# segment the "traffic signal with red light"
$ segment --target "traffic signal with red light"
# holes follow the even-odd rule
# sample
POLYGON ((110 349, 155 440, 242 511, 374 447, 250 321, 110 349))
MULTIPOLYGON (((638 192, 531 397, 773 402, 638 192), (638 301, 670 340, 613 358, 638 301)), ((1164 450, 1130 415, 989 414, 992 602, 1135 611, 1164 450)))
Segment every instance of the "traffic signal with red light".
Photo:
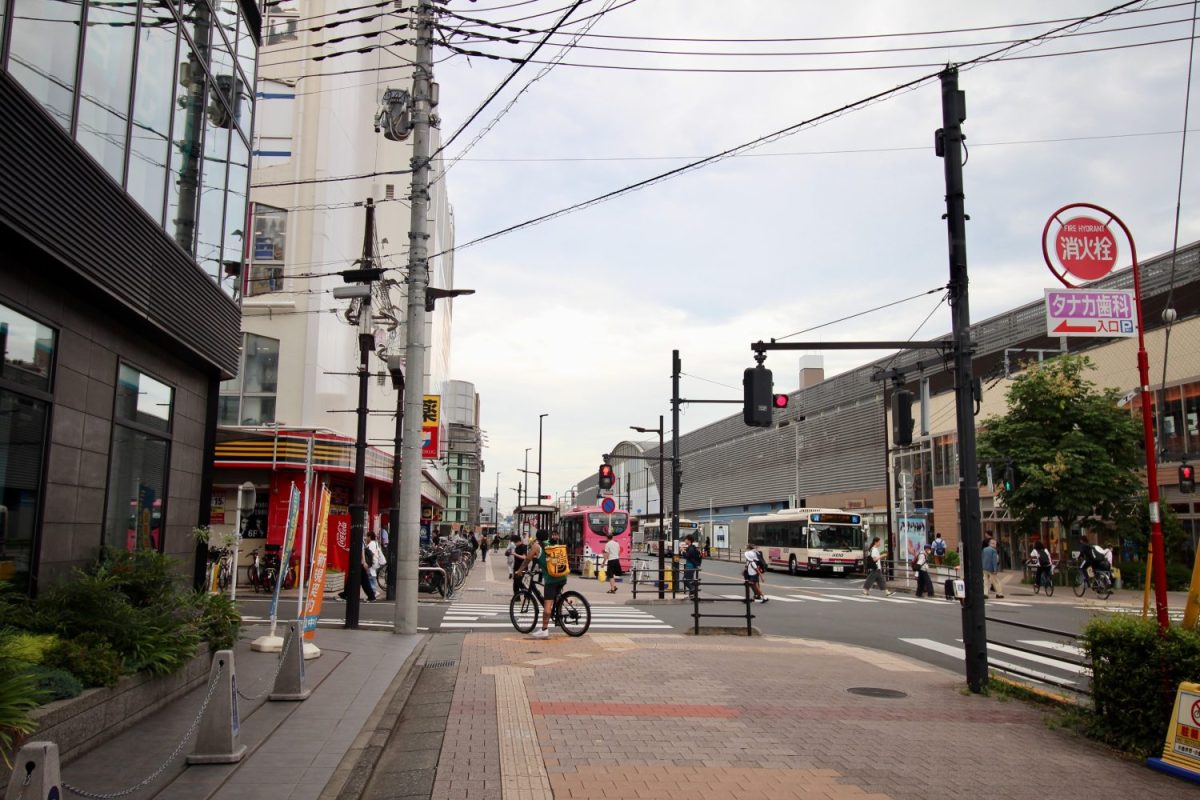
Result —
POLYGON ((1195 483, 1194 466, 1189 464, 1183 464, 1179 467, 1178 474, 1179 492, 1190 494, 1195 492, 1195 483))
POLYGON ((788 408, 789 398, 787 394, 774 394, 772 400, 774 409, 784 409, 788 408))
POLYGON ((601 491, 610 491, 613 486, 615 478, 611 465, 607 464, 603 464, 599 466, 598 479, 598 486, 601 491))
POLYGON ((744 398, 743 418, 746 425, 753 427, 770 427, 772 423, 772 415, 774 403, 772 372, 760 364, 756 367, 745 369, 743 378, 744 398))

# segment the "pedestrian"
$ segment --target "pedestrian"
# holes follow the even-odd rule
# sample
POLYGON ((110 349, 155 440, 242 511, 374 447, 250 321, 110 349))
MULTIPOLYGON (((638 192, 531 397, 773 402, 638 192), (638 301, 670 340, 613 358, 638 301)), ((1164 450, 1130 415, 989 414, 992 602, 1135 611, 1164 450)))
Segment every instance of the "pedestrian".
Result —
POLYGON ((363 552, 363 565, 367 579, 365 587, 368 602, 375 602, 379 591, 378 578, 378 571, 387 565, 387 561, 379 544, 375 532, 369 532, 365 535, 367 540, 363 552))
POLYGON ((764 570, 763 566, 764 562, 758 554, 753 543, 749 543, 745 552, 745 562, 744 579, 753 591, 755 598, 764 603, 768 601, 761 589, 761 577, 764 570))
POLYGON ((927 596, 932 599, 934 595, 933 583, 929 571, 929 563, 932 552, 931 544, 925 544, 914 560, 917 576, 917 588, 916 593, 917 597, 927 596))
POLYGON ((1000 565, 999 553, 996 548, 994 539, 988 539, 982 553, 982 567, 985 579, 985 598, 989 596, 994 589, 997 599, 1004 598, 1003 589, 1004 581, 1000 565))
POLYGON ((687 535, 684 540, 684 585, 690 597, 696 593, 696 577, 701 567, 703 557, 701 550, 695 543, 693 536, 687 535))
POLYGON ((509 542, 506 548, 505 555, 509 580, 513 577, 514 565, 514 553, 518 537, 514 534, 509 538, 509 542))
POLYGON ((481 560, 486 563, 489 546, 489 542, 486 532, 480 534, 480 540, 479 544, 480 548, 481 560))
POLYGON ((1049 551, 1040 538, 1035 544, 1030 554, 1030 565, 1036 568, 1035 577, 1035 588, 1039 589, 1050 584, 1053 567, 1053 562, 1049 551))
POLYGON ((513 547, 513 554, 512 558, 513 562, 512 579, 513 595, 517 594, 521 588, 523 571, 525 567, 529 552, 529 546, 517 532, 512 535, 513 547))
POLYGON ((606 574, 610 587, 607 593, 615 593, 618 589, 617 578, 623 574, 620 559, 620 545, 613 537, 612 533, 608 531, 606 542, 603 549, 603 557, 606 563, 606 574))
POLYGON ((946 542, 938 531, 932 543, 932 553, 934 564, 940 566, 943 564, 946 551, 946 542))
POLYGON ((876 584, 885 592, 888 597, 892 596, 894 592, 888 589, 883 573, 883 567, 880 549, 881 540, 878 536, 872 540, 866 560, 867 577, 863 587, 863 595, 869 595, 871 587, 876 584))

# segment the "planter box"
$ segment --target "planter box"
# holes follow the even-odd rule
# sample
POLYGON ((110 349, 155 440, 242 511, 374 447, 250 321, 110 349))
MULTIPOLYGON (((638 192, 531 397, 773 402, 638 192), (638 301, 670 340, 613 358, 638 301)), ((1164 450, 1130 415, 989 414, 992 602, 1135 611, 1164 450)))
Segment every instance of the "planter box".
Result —
MULTIPOLYGON (((184 694, 205 683, 209 675, 212 658, 206 643, 201 643, 202 651, 182 669, 171 675, 158 677, 142 673, 124 677, 113 688, 95 688, 86 690, 78 697, 54 702, 36 709, 32 715, 39 727, 27 737, 27 741, 53 741, 59 746, 61 762, 66 763, 96 747, 184 694)), ((0 761, 0 797, 7 784, 10 771, 0 761)))

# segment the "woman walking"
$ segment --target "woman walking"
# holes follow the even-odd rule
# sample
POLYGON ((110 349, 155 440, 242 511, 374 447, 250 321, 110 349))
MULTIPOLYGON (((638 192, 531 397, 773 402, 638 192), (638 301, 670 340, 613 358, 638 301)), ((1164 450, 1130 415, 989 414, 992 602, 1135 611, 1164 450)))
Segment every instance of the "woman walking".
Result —
POLYGON ((876 584, 885 592, 888 597, 892 596, 895 592, 888 590, 883 574, 880 548, 881 538, 875 537, 872 541, 870 549, 866 559, 867 577, 863 587, 863 595, 869 595, 871 587, 876 584))

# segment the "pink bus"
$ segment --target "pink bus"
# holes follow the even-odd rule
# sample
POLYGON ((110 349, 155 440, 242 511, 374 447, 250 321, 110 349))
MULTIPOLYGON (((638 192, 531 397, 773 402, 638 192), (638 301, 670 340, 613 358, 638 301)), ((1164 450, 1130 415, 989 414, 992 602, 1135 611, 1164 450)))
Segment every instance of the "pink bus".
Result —
POLYGON ((631 535, 628 512, 620 510, 607 514, 597 506, 573 507, 560 516, 559 527, 573 569, 581 571, 584 558, 601 557, 610 529, 619 545, 622 569, 628 571, 631 567, 631 535))

